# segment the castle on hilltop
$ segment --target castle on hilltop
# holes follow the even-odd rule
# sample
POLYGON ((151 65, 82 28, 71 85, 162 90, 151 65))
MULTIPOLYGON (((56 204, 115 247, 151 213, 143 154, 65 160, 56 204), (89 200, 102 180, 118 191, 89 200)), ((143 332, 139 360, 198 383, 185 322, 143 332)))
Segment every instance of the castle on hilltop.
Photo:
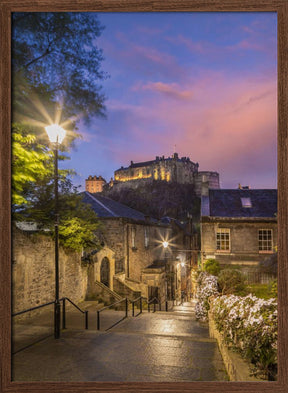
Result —
MULTIPOLYGON (((163 157, 156 156, 155 160, 135 163, 132 160, 130 166, 126 167, 122 167, 114 172, 114 179, 110 179, 109 186, 112 187, 124 187, 128 186, 132 188, 137 188, 140 183, 150 181, 157 180, 169 182, 176 182, 182 184, 194 184, 196 195, 200 196, 208 192, 209 189, 220 189, 218 172, 206 171, 198 171, 199 164, 191 161, 189 157, 184 157, 180 158, 176 152, 170 157, 163 157)), ((88 179, 91 183, 91 175, 86 181, 86 190, 90 191, 87 189, 88 179)))

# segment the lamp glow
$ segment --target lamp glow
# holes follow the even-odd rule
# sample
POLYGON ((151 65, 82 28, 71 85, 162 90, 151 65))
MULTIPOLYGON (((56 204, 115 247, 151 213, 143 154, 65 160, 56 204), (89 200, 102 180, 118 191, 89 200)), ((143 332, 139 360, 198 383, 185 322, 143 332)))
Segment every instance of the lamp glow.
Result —
POLYGON ((65 137, 66 133, 66 132, 62 127, 57 124, 51 124, 53 125, 46 126, 45 129, 48 135, 48 137, 51 143, 57 143, 61 144, 65 137))
POLYGON ((169 244, 167 241, 164 241, 162 244, 164 248, 167 248, 169 244))

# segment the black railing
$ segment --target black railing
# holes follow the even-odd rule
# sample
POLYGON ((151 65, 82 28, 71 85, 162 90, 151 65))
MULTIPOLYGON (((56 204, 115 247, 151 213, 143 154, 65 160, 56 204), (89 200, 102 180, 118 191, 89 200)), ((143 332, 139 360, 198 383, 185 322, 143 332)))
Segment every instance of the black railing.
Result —
POLYGON ((132 305, 132 317, 137 316, 141 314, 143 310, 143 300, 146 300, 146 298, 145 298, 141 296, 135 299, 130 301, 132 305), (139 303, 139 310, 140 310, 135 316, 135 306, 138 301, 139 303))
POLYGON ((63 302, 62 315, 62 329, 66 329, 66 300, 70 302, 73 306, 83 314, 85 314, 85 329, 88 329, 88 311, 80 309, 75 303, 68 298, 66 297, 64 297, 59 300, 63 302))
POLYGON ((32 311, 36 310, 55 303, 55 301, 52 301, 41 305, 30 308, 16 313, 13 313, 12 316, 13 317, 26 313, 32 311))
POLYGON ((115 323, 114 323, 109 327, 105 329, 108 330, 120 322, 124 319, 128 317, 128 299, 126 298, 123 299, 118 301, 102 308, 99 310, 97 310, 97 330, 100 330, 100 313, 112 307, 118 306, 121 303, 125 302, 125 316, 115 323))
POLYGON ((156 312, 156 304, 158 304, 159 311, 161 311, 161 303, 158 298, 154 297, 154 298, 148 301, 147 302, 148 308, 148 312, 150 312, 150 305, 153 304, 153 312, 156 312))
MULTIPOLYGON (((35 336, 33 333, 33 338, 32 342, 29 343, 25 342, 23 347, 23 345, 19 347, 19 343, 15 342, 15 337, 13 334, 12 347, 12 353, 13 355, 20 351, 30 347, 35 344, 53 335, 53 333, 47 335, 47 332, 43 337, 43 334, 38 335, 38 337, 35 342, 35 336), (18 347, 17 349, 14 347, 18 347)), ((55 301, 51 301, 44 304, 27 309, 17 312, 12 314, 12 317, 14 317, 43 308, 50 305, 55 304, 55 301)))

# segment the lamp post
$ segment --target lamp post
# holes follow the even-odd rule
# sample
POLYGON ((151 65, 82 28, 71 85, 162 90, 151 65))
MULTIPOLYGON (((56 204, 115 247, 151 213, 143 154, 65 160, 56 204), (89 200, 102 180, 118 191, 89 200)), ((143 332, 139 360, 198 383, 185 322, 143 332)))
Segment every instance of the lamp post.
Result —
POLYGON ((60 336, 60 312, 59 289, 59 236, 58 227, 59 223, 58 190, 58 149, 60 145, 64 139, 66 132, 62 127, 56 124, 53 124, 45 127, 49 139, 53 147, 54 153, 54 181, 55 203, 54 207, 55 215, 54 227, 55 229, 55 292, 54 315, 54 336, 57 340, 60 336))

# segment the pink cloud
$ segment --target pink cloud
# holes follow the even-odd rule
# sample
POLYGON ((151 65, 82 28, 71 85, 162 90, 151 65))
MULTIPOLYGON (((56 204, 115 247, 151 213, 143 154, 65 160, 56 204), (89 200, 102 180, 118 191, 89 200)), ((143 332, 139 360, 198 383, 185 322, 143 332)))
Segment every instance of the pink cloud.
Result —
POLYGON ((173 55, 145 45, 136 44, 128 37, 124 34, 120 32, 116 34, 117 40, 117 45, 111 43, 111 42, 103 40, 101 44, 105 47, 104 55, 119 64, 120 64, 119 69, 124 66, 127 72, 138 73, 142 76, 160 74, 164 76, 175 78, 183 77, 187 74, 187 70, 183 66, 178 63, 177 59, 173 55))
MULTIPOLYGON (((197 53, 203 55, 208 55, 212 56, 227 53, 228 55, 231 51, 252 50, 266 52, 271 49, 271 44, 270 40, 263 41, 259 39, 257 32, 255 32, 249 27, 245 26, 242 29, 249 34, 249 37, 233 44, 233 45, 219 45, 212 43, 208 41, 196 41, 182 35, 178 35, 177 37, 166 37, 166 40, 175 44, 179 45, 181 44, 187 47, 190 52, 197 53)), ((273 49, 275 46, 273 42, 273 49)))
POLYGON ((175 83, 151 82, 149 82, 149 83, 135 87, 134 90, 138 89, 139 90, 148 90, 161 93, 165 95, 166 96, 174 98, 183 100, 187 100, 191 99, 193 93, 189 90, 185 90, 175 83))

